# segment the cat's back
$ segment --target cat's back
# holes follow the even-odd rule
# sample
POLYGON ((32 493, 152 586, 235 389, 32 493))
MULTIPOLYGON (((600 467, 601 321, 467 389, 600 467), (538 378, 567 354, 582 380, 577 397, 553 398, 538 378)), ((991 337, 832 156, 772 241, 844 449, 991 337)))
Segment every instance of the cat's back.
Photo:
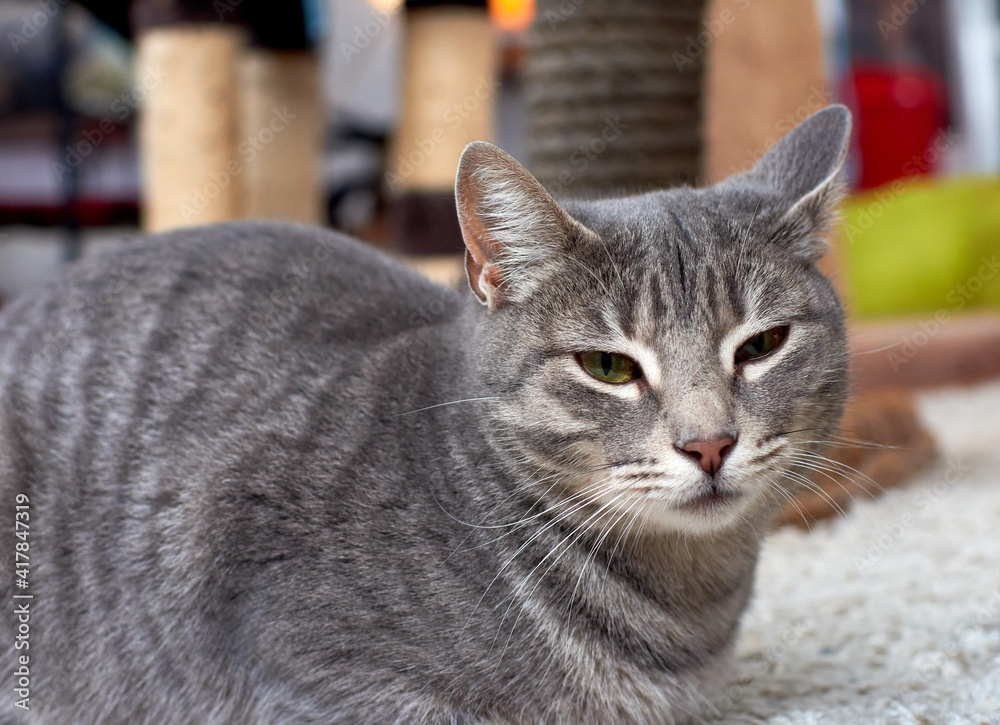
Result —
POLYGON ((281 223, 243 222, 181 230, 145 238, 84 260, 46 288, 0 313, 0 390, 14 379, 27 395, 34 385, 47 387, 50 398, 61 383, 82 374, 81 384, 127 386, 158 366, 184 378, 186 373, 230 377, 242 367, 266 364, 269 371, 282 361, 319 362, 330 367, 369 353, 387 341, 453 317, 459 305, 458 293, 427 281, 381 253, 341 235, 321 229, 281 223))
POLYGON ((422 307, 433 308, 441 318, 458 295, 429 282, 374 249, 329 230, 276 222, 240 222, 180 230, 134 240, 75 265, 42 291, 0 313, 0 347, 7 355, 20 338, 45 336, 46 348, 38 350, 47 361, 82 335, 122 331, 131 324, 155 321, 160 327, 198 318, 205 333, 225 327, 229 333, 266 334, 276 321, 287 334, 287 322, 299 316, 322 313, 322 332, 366 324, 368 336, 392 335, 427 321, 430 316, 419 314, 422 307))
POLYGON ((282 410, 307 408, 320 392, 339 394, 339 405, 365 399, 370 387, 399 377, 381 369, 403 350, 425 346, 435 327, 446 327, 461 305, 458 294, 426 280, 372 248, 326 230, 282 223, 244 222, 181 230, 145 238, 84 260, 47 287, 0 314, 0 394, 8 448, 17 436, 33 437, 35 451, 64 446, 64 457, 86 454, 85 434, 99 435, 101 446, 144 423, 169 438, 172 423, 186 427, 177 434, 217 437, 219 425, 253 427, 249 416, 273 409, 280 419, 282 410))
POLYGON ((82 261, 38 294, 17 302, 0 316, 0 435, 7 459, 17 459, 17 451, 47 451, 77 477, 87 469, 119 465, 136 453, 122 446, 142 444, 149 455, 156 446, 196 445, 265 436, 270 428, 302 434, 320 405, 348 410, 358 423, 372 403, 407 395, 416 385, 402 386, 398 366, 417 356, 435 354, 462 304, 458 293, 428 281, 374 249, 329 231, 288 224, 245 222, 182 230, 146 238, 82 261))

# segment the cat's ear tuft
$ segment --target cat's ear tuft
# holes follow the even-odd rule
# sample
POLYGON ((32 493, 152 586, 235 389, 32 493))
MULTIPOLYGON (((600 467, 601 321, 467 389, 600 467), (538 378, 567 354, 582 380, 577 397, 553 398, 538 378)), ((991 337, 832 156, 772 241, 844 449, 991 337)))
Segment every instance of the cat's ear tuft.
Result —
POLYGON ((785 244, 792 253, 813 262, 828 250, 820 234, 831 222, 836 207, 845 193, 843 170, 849 147, 851 128, 851 114, 843 105, 834 105, 821 110, 809 117, 770 148, 752 169, 734 178, 756 189, 773 204, 778 204, 779 220, 777 224, 778 236, 774 241, 785 244))
POLYGON ((455 191, 458 217, 466 248, 466 269, 470 286, 479 299, 492 310, 514 300, 530 289, 532 279, 537 276, 541 262, 557 253, 566 239, 574 222, 533 176, 508 154, 489 143, 473 142, 466 147, 459 162, 455 191))

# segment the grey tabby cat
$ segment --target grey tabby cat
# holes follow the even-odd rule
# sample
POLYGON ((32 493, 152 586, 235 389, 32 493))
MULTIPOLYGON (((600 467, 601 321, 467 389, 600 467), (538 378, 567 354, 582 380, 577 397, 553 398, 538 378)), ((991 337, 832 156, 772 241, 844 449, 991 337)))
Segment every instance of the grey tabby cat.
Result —
POLYGON ((0 318, 0 486, 2 490, 3 642, 19 642, 14 603, 30 602, 29 646, 4 654, 0 721, 65 725, 423 723, 688 723, 698 715, 727 661, 750 591, 761 536, 774 510, 797 484, 796 467, 836 426, 847 391, 842 311, 831 284, 813 266, 825 248, 818 235, 836 201, 850 125, 847 109, 832 106, 804 121, 749 171, 705 190, 682 188, 626 198, 558 205, 522 167, 491 144, 472 143, 461 158, 456 187, 471 293, 441 288, 368 247, 327 231, 270 223, 229 224, 163 234, 82 262, 42 293, 19 301, 0 318), (28 588, 14 589, 15 500, 30 514, 28 588), (27 702, 12 675, 21 655, 30 657, 27 702))

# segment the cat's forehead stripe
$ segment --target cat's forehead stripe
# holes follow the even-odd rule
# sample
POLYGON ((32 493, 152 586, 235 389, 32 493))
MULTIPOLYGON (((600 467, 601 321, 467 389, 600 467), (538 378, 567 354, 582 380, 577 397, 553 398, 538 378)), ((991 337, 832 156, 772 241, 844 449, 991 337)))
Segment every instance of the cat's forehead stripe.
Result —
MULTIPOLYGON (((716 259, 676 239, 660 240, 659 250, 651 245, 646 249, 650 256, 649 262, 639 276, 638 288, 633 301, 628 303, 629 315, 636 318, 634 333, 636 337, 649 341, 660 338, 670 329, 679 324, 685 326, 714 325, 727 318, 742 318, 745 305, 740 281, 733 275, 725 274, 724 260, 716 259)), ((634 330, 623 324, 629 334, 634 330)))
POLYGON ((718 278, 711 266, 704 266, 705 282, 703 286, 705 297, 704 307, 709 311, 716 311, 718 308, 717 290, 718 278))

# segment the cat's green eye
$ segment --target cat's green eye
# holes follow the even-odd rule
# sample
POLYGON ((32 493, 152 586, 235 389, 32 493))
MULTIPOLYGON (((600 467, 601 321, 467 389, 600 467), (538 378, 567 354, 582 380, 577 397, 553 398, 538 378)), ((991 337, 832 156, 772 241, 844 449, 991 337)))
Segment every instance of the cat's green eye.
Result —
POLYGON ((785 325, 769 329, 747 340, 735 353, 735 362, 739 364, 764 357, 779 348, 787 336, 789 327, 785 325))
POLYGON ((635 361, 625 356, 607 352, 595 351, 578 353, 579 364, 590 374, 601 381, 613 384, 622 384, 634 380, 640 376, 640 368, 635 361))

